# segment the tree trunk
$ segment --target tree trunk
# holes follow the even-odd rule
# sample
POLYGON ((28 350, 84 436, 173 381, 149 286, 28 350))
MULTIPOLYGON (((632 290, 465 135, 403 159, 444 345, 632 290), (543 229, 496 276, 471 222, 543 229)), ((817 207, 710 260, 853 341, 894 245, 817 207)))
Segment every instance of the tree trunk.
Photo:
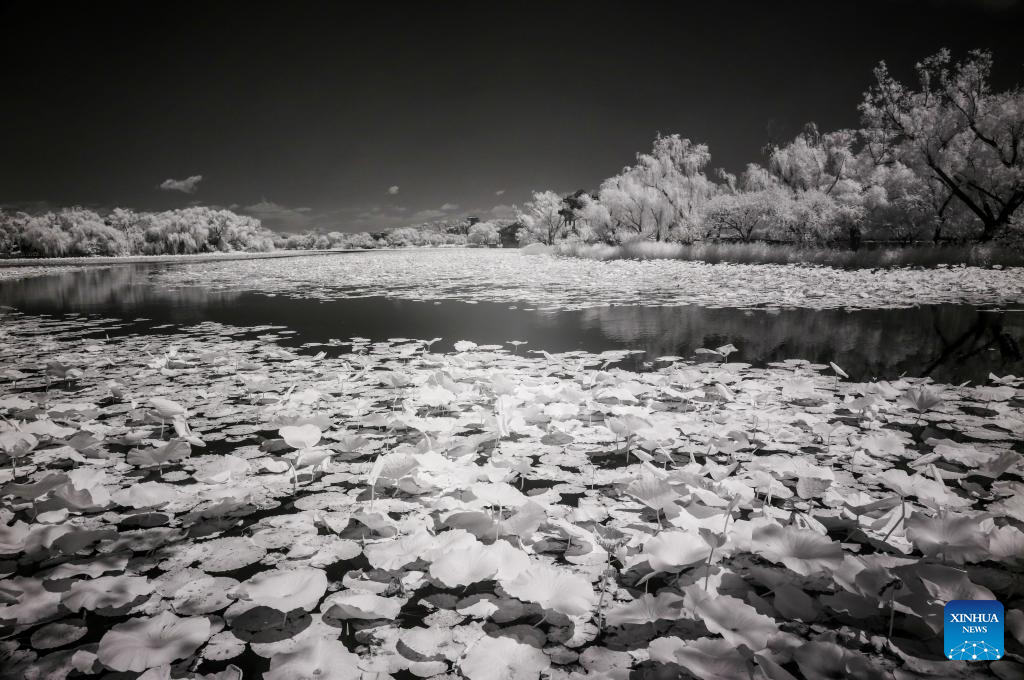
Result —
POLYGON ((1000 226, 997 220, 983 220, 983 230, 978 242, 983 243, 990 242, 995 236, 1000 226))
POLYGON ((1004 227, 1008 225, 1015 212, 1024 202, 1024 191, 1020 191, 1014 193, 1001 209, 994 219, 984 221, 984 229, 980 241, 987 242, 993 239, 999 232, 1004 227))

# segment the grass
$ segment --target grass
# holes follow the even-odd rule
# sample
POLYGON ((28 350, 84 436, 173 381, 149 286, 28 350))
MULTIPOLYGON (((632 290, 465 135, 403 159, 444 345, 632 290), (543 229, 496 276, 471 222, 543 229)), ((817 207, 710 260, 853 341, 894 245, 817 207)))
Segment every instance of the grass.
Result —
POLYGON ((708 242, 689 245, 675 243, 635 241, 616 246, 572 243, 556 247, 556 255, 599 260, 631 259, 640 260, 673 259, 705 262, 709 264, 726 263, 749 264, 806 264, 848 269, 911 267, 929 267, 963 265, 984 267, 1001 266, 1024 266, 1024 253, 995 244, 959 246, 868 247, 856 250, 757 243, 708 242))

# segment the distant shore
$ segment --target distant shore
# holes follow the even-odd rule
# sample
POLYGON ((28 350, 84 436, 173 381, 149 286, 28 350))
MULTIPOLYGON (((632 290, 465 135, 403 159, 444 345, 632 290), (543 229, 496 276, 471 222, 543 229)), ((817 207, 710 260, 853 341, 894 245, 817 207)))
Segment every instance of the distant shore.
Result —
POLYGON ((71 266, 128 264, 143 263, 149 264, 260 259, 336 254, 340 253, 365 252, 365 249, 337 249, 333 250, 283 250, 264 252, 222 252, 173 255, 146 255, 44 258, 18 258, 0 259, 0 267, 41 266, 71 266))
POLYGON ((964 266, 989 268, 1024 267, 1024 252, 994 244, 979 244, 956 246, 923 245, 864 248, 857 250, 823 247, 802 247, 791 244, 712 242, 689 244, 643 241, 637 241, 618 245, 565 243, 554 247, 554 255, 594 260, 677 260, 703 262, 710 265, 722 263, 760 265, 824 266, 839 269, 939 268, 964 266))

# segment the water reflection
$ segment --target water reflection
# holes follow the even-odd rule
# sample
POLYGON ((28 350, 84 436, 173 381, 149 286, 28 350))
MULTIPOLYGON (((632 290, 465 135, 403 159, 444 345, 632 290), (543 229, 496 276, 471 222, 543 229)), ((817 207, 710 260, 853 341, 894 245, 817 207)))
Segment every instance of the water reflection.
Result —
POLYGON ((990 371, 999 374, 1024 372, 1020 348, 1024 341, 1024 313, 983 310, 967 305, 937 305, 895 310, 740 310, 727 308, 615 306, 568 312, 539 312, 495 303, 425 302, 378 297, 324 301, 265 295, 257 291, 233 292, 197 286, 166 289, 153 283, 159 264, 71 270, 46 276, 0 283, 0 302, 34 314, 91 313, 126 319, 145 318, 150 322, 129 324, 124 331, 142 332, 164 323, 187 324, 211 320, 237 326, 282 325, 295 332, 285 342, 293 345, 359 336, 377 340, 393 337, 444 338, 436 348, 447 349, 460 338, 496 344, 515 339, 529 342, 527 349, 600 351, 619 348, 642 349, 647 353, 636 362, 666 355, 691 356, 694 349, 733 343, 739 348, 738 359, 758 364, 798 357, 821 363, 835 361, 857 379, 890 378, 903 374, 929 375, 943 382, 985 379, 990 371))
POLYGON ((620 343, 642 349, 653 356, 691 352, 696 347, 716 347, 730 342, 738 347, 743 360, 762 363, 797 357, 823 363, 834 360, 850 373, 861 377, 893 377, 900 374, 929 375, 939 380, 984 379, 990 370, 998 374, 1022 371, 1021 345, 1024 340, 1024 314, 980 309, 966 305, 935 305, 899 310, 791 310, 769 311, 690 307, 608 307, 583 310, 581 323, 620 343))
POLYGON ((57 274, 5 281, 0 281, 0 303, 42 313, 52 313, 123 310, 128 313, 152 305, 166 305, 186 307, 198 307, 226 302, 238 296, 236 292, 220 291, 197 287, 178 290, 166 290, 151 284, 150 278, 156 269, 155 265, 127 265, 106 268, 92 267, 65 270, 57 274))

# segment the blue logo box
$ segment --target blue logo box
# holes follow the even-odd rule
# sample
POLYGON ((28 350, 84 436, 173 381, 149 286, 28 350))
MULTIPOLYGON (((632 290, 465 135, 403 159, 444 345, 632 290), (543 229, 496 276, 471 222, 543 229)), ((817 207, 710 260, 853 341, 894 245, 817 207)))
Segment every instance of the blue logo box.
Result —
POLYGON ((1000 602, 993 600, 956 600, 946 603, 944 610, 944 652, 949 660, 992 661, 1002 658, 1004 651, 1004 607, 1000 602))

